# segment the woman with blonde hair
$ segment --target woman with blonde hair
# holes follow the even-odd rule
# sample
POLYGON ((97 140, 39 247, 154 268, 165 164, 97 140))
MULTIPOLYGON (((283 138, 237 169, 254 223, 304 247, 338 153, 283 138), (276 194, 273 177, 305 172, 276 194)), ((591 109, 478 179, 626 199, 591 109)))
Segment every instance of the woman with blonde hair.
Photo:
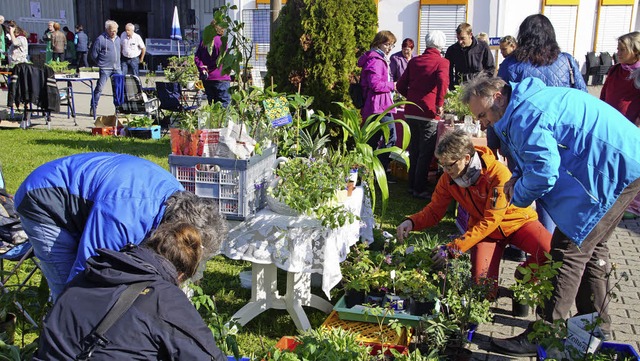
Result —
POLYGON ((618 110, 623 114, 632 122, 640 127, 640 31, 635 31, 630 33, 623 35, 618 38, 617 54, 617 63, 611 67, 609 71, 601 91, 600 99, 606 102, 618 110))

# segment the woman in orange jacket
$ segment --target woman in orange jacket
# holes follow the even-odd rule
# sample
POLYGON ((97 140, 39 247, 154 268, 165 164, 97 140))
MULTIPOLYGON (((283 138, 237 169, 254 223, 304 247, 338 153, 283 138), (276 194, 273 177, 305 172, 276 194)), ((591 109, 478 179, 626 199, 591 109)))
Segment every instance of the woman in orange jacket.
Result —
POLYGON ((546 260, 544 253, 550 250, 551 235, 537 219, 537 214, 531 207, 519 208, 508 203, 505 196, 503 186, 512 176, 507 167, 496 160, 494 155, 488 147, 474 146, 469 135, 461 130, 454 130, 444 135, 438 144, 435 155, 444 171, 437 184, 430 202, 419 212, 410 216, 397 227, 397 238, 401 241, 412 231, 420 230, 437 225, 444 215, 452 199, 456 200, 469 214, 468 228, 466 232, 446 245, 448 253, 437 252, 435 258, 440 254, 450 256, 471 250, 472 275, 476 283, 480 283, 487 278, 493 280, 492 298, 496 296, 500 263, 504 249, 507 245, 512 244, 530 254, 523 266, 533 263, 543 264, 546 260))

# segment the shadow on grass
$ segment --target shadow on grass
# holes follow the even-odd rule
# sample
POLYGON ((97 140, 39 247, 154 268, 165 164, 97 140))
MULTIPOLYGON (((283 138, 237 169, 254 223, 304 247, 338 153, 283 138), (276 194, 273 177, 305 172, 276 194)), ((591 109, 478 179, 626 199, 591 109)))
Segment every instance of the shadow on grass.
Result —
POLYGON ((73 150, 101 152, 111 152, 129 154, 140 157, 149 156, 165 158, 170 154, 171 150, 168 138, 162 138, 159 140, 146 140, 128 137, 112 137, 88 136, 84 133, 77 132, 84 135, 78 139, 35 139, 33 142, 38 145, 51 146, 61 146, 73 150))

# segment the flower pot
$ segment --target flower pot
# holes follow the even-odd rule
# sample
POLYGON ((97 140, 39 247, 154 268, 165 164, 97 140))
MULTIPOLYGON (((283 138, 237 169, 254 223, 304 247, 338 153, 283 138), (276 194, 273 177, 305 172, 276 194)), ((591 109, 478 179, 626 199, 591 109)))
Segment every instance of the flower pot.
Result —
POLYGON ((4 333, 6 336, 6 344, 13 344, 14 342, 16 323, 16 315, 12 313, 7 313, 5 319, 0 322, 0 333, 4 333))
POLYGON ((368 293, 365 298, 365 304, 370 304, 376 306, 381 306, 386 294, 385 292, 378 291, 374 291, 368 293))
POLYGON ((435 302, 431 301, 424 302, 418 301, 412 298, 411 298, 409 306, 409 313, 412 315, 421 316, 425 314, 430 314, 431 312, 435 307, 435 302))
POLYGON ((351 308, 356 305, 361 304, 365 301, 365 293, 364 291, 354 290, 347 290, 345 293, 345 303, 347 308, 351 308))
POLYGON ((515 299, 512 299, 512 315, 516 317, 524 317, 528 316, 530 312, 530 308, 528 305, 520 303, 515 299))
POLYGON ((444 353, 446 360, 453 361, 468 361, 472 359, 473 353, 472 351, 462 346, 446 346, 444 353))

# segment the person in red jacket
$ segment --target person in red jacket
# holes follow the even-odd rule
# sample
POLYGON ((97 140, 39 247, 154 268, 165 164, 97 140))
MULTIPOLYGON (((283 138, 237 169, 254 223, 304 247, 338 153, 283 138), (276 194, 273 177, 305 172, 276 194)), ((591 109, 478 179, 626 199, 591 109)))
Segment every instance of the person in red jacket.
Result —
POLYGON ((601 91, 600 99, 606 102, 618 110, 632 122, 640 127, 640 32, 635 31, 619 37, 617 49, 618 63, 611 67, 601 91))
POLYGON ((437 132, 437 124, 443 112, 444 100, 449 84, 449 61, 441 56, 441 50, 446 44, 446 37, 444 33, 436 30, 426 34, 425 39, 426 49, 422 55, 412 58, 396 85, 397 90, 410 101, 417 105, 407 105, 405 109, 405 117, 412 135, 409 147, 409 192, 420 198, 429 198, 430 194, 427 190, 427 178, 436 146, 437 132))
MULTIPOLYGON (((507 245, 512 244, 530 254, 523 266, 533 263, 541 265, 548 259, 544 255, 550 251, 551 235, 537 219, 537 214, 531 207, 521 208, 514 206, 507 202, 504 192, 504 186, 511 177, 511 173, 506 166, 499 162, 489 148, 482 146, 474 146, 469 135, 462 130, 455 130, 444 134, 437 147, 436 156, 444 171, 437 184, 430 202, 419 212, 410 216, 397 227, 397 238, 401 241, 408 236, 410 231, 417 231, 437 225, 444 216, 451 201, 456 200, 469 214, 469 225, 466 232, 446 245, 447 250, 442 257, 453 256, 457 253, 471 251, 472 275, 476 283, 493 282, 490 298, 496 298, 500 263, 504 249, 507 245)), ((436 263, 442 263, 440 259, 436 259, 436 263)))

